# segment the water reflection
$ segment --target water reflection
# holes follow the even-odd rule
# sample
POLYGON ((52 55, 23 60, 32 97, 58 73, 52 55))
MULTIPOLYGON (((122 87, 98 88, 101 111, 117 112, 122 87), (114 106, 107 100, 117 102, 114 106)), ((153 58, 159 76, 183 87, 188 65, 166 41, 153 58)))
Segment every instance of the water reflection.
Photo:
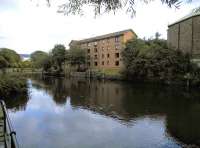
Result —
MULTIPOLYGON (((117 82, 105 82, 71 79, 53 78, 44 78, 36 76, 31 78, 30 88, 30 100, 26 99, 26 103, 23 103, 25 111, 12 113, 12 118, 16 128, 20 136, 20 140, 24 148, 25 147, 53 147, 108 147, 117 147, 121 148, 128 147, 180 147, 186 144, 200 145, 200 103, 198 91, 191 92, 190 94, 180 89, 157 86, 132 85, 127 83, 117 82), (37 137, 26 136, 31 133, 37 137)), ((12 102, 6 102, 9 104, 16 105, 12 102)))

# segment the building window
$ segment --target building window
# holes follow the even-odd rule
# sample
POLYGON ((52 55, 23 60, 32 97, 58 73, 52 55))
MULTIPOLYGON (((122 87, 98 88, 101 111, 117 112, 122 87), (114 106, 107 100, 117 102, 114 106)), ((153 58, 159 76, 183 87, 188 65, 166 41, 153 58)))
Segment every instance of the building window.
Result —
POLYGON ((97 66, 98 66, 98 62, 94 62, 94 65, 97 66))
POLYGON ((102 65, 104 65, 104 61, 102 61, 102 65))
POLYGON ((107 58, 111 57, 110 56, 110 54, 107 54, 107 58))
POLYGON ((115 53, 115 57, 118 58, 119 58, 119 53, 115 53))
POLYGON ((119 36, 117 37, 115 37, 115 42, 119 42, 119 36))
POLYGON ((104 54, 102 54, 102 58, 104 58, 104 54))
POLYGON ((90 49, 88 49, 87 52, 90 53, 90 49))
POLYGON ((96 54, 94 58, 97 59, 97 55, 96 54))
POLYGON ((94 48, 94 52, 97 52, 97 48, 94 48))
POLYGON ((90 66, 90 62, 88 62, 88 66, 90 66))
POLYGON ((119 61, 116 61, 115 64, 117 66, 119 66, 119 61))

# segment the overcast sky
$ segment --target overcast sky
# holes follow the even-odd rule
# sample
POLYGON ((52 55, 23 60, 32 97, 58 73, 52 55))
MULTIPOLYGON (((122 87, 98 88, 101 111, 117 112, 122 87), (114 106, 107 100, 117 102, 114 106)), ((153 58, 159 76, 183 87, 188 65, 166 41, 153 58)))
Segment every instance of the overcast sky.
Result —
MULTIPOLYGON (((167 38, 167 26, 171 23, 182 17, 190 12, 194 8, 200 5, 199 0, 194 0, 193 3, 186 4, 182 4, 180 9, 171 8, 171 9, 166 6, 161 4, 160 0, 156 0, 147 5, 139 3, 141 4, 136 5, 136 16, 132 18, 122 10, 115 15, 111 13, 102 15, 95 18, 93 14, 91 9, 86 9, 84 16, 65 16, 56 12, 58 4, 54 3, 50 8, 46 6, 45 0, 0 0, 0 47, 5 47, 13 49, 19 53, 30 53, 36 50, 48 51, 53 48, 54 45, 59 43, 65 45, 68 49, 68 44, 72 39, 77 40, 122 30, 127 29, 133 29, 140 38, 146 37, 147 38, 154 36, 155 32, 159 32, 162 34, 162 38, 167 38)), ((60 2, 63 0, 56 0, 60 2)))

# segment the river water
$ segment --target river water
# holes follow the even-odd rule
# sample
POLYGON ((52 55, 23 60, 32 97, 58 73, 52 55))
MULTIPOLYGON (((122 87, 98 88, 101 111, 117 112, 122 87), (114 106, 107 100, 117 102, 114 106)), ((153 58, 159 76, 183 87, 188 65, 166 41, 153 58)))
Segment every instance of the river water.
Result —
POLYGON ((6 102, 13 125, 17 133, 18 140, 22 148, 163 148, 196 147, 200 146, 200 96, 198 91, 187 92, 184 88, 176 88, 150 85, 134 84, 123 82, 101 81, 94 80, 92 81, 81 79, 47 78, 37 77, 31 77, 27 79, 28 87, 28 96, 20 96, 5 101, 6 102))

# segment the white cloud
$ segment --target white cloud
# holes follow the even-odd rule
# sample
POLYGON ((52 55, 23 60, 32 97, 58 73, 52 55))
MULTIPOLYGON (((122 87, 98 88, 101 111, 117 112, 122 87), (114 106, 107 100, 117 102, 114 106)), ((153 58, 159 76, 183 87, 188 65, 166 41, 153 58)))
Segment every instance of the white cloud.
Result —
MULTIPOLYGON (((57 8, 56 4, 51 7, 50 8, 46 6, 46 3, 40 3, 40 6, 37 6, 37 1, 26 1, 18 0, 17 3, 15 1, 15 6, 7 9, 2 9, 3 7, 1 4, 0 11, 0 16, 1 20, 0 25, 0 47, 6 47, 14 49, 20 53, 30 53, 36 50, 40 50, 49 51, 57 43, 65 44, 67 47, 69 42, 73 39, 80 39, 112 32, 121 30, 131 28, 142 38, 145 37, 149 38, 155 34, 155 32, 160 32, 165 39, 167 35, 167 25, 172 22, 176 20, 190 12, 197 4, 195 2, 181 6, 180 10, 175 10, 174 8, 170 9, 166 6, 161 4, 161 2, 157 0, 147 5, 145 4, 140 4, 135 7, 137 12, 136 17, 132 18, 128 15, 121 11, 115 15, 111 14, 105 14, 94 19, 94 15, 89 15, 88 10, 84 16, 65 16, 61 14, 56 13, 57 8)), ((7 7, 6 3, 2 3, 6 6, 7 7)))

